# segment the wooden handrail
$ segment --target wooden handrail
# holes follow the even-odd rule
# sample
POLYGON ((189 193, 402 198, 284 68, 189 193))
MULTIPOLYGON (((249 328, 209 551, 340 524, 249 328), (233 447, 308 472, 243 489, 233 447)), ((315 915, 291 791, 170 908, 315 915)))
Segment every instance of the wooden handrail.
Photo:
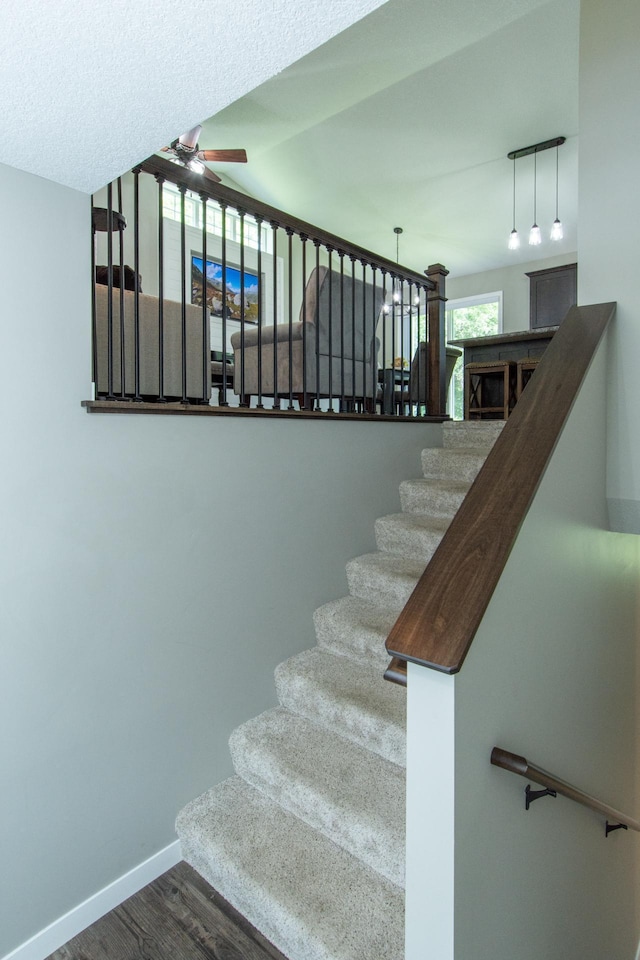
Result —
POLYGON ((496 746, 491 752, 491 763, 504 769, 530 780, 585 806, 603 815, 608 819, 617 824, 621 824, 636 831, 640 831, 640 821, 630 817, 587 793, 551 774, 539 767, 528 762, 526 758, 509 752, 496 746))
MULTIPOLYGON (((424 289, 437 292, 437 283, 430 279, 427 273, 421 274, 387 259, 281 210, 231 188, 204 178, 199 174, 159 156, 152 156, 134 168, 159 177, 177 185, 183 185, 193 192, 226 204, 237 210, 242 210, 267 222, 272 223, 319 242, 337 252, 342 251, 345 255, 384 270, 391 275, 414 284, 418 284, 424 289)), ((437 264, 428 271, 441 266, 437 264)))
POLYGON ((602 336, 616 309, 613 303, 572 308, 551 341, 535 373, 514 410, 387 639, 386 648, 393 657, 417 663, 448 674, 459 672, 496 586, 553 451, 602 336))

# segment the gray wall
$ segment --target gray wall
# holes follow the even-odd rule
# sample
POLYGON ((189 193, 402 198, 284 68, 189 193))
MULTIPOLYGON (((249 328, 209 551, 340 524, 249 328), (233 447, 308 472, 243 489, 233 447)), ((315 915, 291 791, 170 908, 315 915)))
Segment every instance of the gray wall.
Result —
POLYGON ((489 765, 491 750, 496 745, 523 756, 629 814, 638 815, 634 799, 635 738, 634 731, 637 592, 640 563, 638 538, 607 532, 605 492, 605 432, 606 344, 591 368, 460 673, 452 678, 410 664, 408 709, 407 960, 423 960, 435 946, 438 960, 556 960, 632 960, 637 942, 634 858, 639 848, 638 834, 619 832, 605 840, 603 819, 564 798, 540 800, 524 811, 524 780, 489 765))
POLYGON ((468 297, 481 294, 503 291, 503 330, 507 332, 528 330, 530 325, 530 280, 525 273, 558 266, 577 261, 577 253, 569 253, 492 270, 466 276, 449 278, 447 282, 447 298, 452 299, 468 297))
POLYGON ((637 420, 640 397, 638 362, 640 355, 640 306, 638 296, 638 225, 640 214, 637 161, 640 144, 640 58, 637 51, 640 32, 640 7, 635 0, 614 0, 605 6, 596 0, 584 0, 581 10, 580 64, 579 257, 579 302, 617 301, 618 309, 612 334, 608 382, 608 463, 607 484, 612 528, 640 534, 640 433, 637 420))
POLYGON ((178 417, 88 415, 79 404, 90 396, 89 197, 6 167, 0 167, 2 348, 0 362, 3 532, 0 564, 2 663, 0 671, 0 849, 0 956, 175 839, 172 822, 181 805, 232 772, 226 741, 234 726, 276 702, 271 671, 280 660, 314 643, 311 613, 322 602, 346 594, 345 561, 374 547, 374 518, 398 510, 398 481, 418 474, 421 447, 441 442, 438 426, 178 417), (48 259, 34 259, 34 236, 48 259))

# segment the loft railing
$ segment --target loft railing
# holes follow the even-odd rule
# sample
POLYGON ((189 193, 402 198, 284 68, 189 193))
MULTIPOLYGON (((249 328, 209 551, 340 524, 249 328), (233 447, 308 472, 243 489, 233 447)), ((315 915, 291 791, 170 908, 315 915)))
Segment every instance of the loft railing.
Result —
POLYGON ((553 451, 602 336, 616 309, 613 303, 572 308, 551 341, 532 378, 501 433, 386 641, 387 650, 393 658, 385 675, 388 680, 406 685, 406 662, 411 661, 451 675, 459 672, 495 589, 553 451), (460 602, 459 583, 465 583, 464 603, 460 602))
POLYGON ((560 794, 606 817, 605 826, 605 837, 614 830, 622 828, 640 831, 640 822, 567 782, 531 763, 524 757, 511 753, 496 746, 491 752, 491 763, 495 765, 536 783, 544 787, 543 791, 531 791, 528 785, 525 791, 527 811, 533 801, 547 795, 554 796, 560 794))
POLYGON ((87 407, 132 412, 158 403, 165 410, 260 412, 410 419, 444 419, 446 404, 444 315, 446 270, 439 263, 420 274, 158 156, 152 157, 93 197, 93 377, 96 400, 87 407))

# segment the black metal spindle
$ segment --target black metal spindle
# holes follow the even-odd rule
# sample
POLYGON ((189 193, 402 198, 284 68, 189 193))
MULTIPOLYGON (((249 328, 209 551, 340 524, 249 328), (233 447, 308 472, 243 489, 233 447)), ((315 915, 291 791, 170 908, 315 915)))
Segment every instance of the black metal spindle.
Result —
POLYGON ((371 413, 375 415, 376 409, 377 377, 377 359, 376 344, 377 322, 378 317, 376 309, 377 305, 377 267, 374 263, 372 266, 372 295, 371 316, 372 330, 369 353, 368 371, 370 371, 371 383, 371 413))
POLYGON ((405 340, 405 283, 403 280, 401 288, 400 315, 400 342, 401 346, 400 351, 400 389, 404 394, 405 372, 405 354, 404 352, 406 347, 405 340))
POLYGON ((185 205, 186 186, 180 183, 179 187, 180 197, 180 241, 181 263, 181 371, 182 403, 188 403, 187 390, 187 342, 186 319, 186 238, 185 205))
POLYGON ((107 309, 107 394, 109 400, 115 399, 114 388, 114 355, 113 304, 113 242, 112 233, 113 211, 113 192, 112 183, 108 184, 107 191, 107 309))
POLYGON ((332 359, 333 347, 333 281, 332 260, 333 248, 329 245, 326 246, 328 257, 328 301, 329 305, 328 316, 328 412, 333 412, 333 381, 332 377, 333 371, 332 359))
POLYGON ((156 179, 159 187, 158 194, 158 401, 166 402, 164 391, 164 309, 163 305, 164 299, 164 241, 163 218, 163 188, 164 178, 157 174, 156 179))
POLYGON ((280 400, 278 394, 278 305, 277 272, 277 242, 278 238, 277 233, 279 224, 275 221, 271 221, 273 244, 273 350, 273 409, 280 409, 280 400))
MULTIPOLYGON (((397 287, 398 279, 396 275, 391 273, 392 283, 391 310, 391 325, 392 355, 391 359, 392 375, 392 380, 394 384, 394 391, 395 389, 396 367, 396 353, 397 349, 396 332, 396 319, 398 300, 398 292, 397 287)), ((397 412, 402 413, 401 403, 397 412)))
POLYGON ((288 314, 289 335, 288 350, 288 379, 289 401, 288 409, 294 410, 293 401, 293 287, 292 264, 292 253, 293 231, 289 226, 286 231, 288 240, 288 314))
POLYGON ((320 411, 320 345, 319 334, 320 280, 320 241, 314 238, 316 272, 315 273, 315 315, 313 319, 315 327, 315 365, 316 369, 315 388, 315 397, 316 409, 320 411))
POLYGON ((241 375, 240 379, 241 397, 240 406, 250 406, 250 400, 245 393, 245 245, 244 240, 246 211, 238 208, 237 212, 239 217, 240 227, 240 324, 241 346, 241 375))
POLYGON ((356 275, 356 258, 350 254, 351 268, 351 351, 352 383, 351 393, 352 399, 352 408, 355 412, 357 402, 356 381, 356 302, 355 297, 356 275))
POLYGON ((309 404, 309 400, 307 390, 307 321, 306 276, 307 271, 306 258, 306 245, 308 238, 306 234, 301 234, 300 238, 302 245, 302 254, 301 258, 302 264, 302 349, 303 356, 302 365, 302 395, 304 408, 308 410, 309 404))
POLYGON ((92 332, 91 336, 92 364, 92 379, 94 386, 94 399, 97 399, 98 391, 97 332, 96 299, 96 253, 95 249, 96 243, 96 227, 94 213, 94 197, 92 194, 90 200, 91 208, 91 304, 92 332))
POLYGON ((139 278, 140 274, 140 253, 139 249, 140 233, 139 177, 140 173, 140 167, 133 169, 134 186, 134 309, 134 400, 138 402, 142 400, 141 392, 140 373, 140 284, 139 278))
POLYGON ((344 331, 344 250, 338 250, 338 254, 340 259, 340 354, 340 393, 339 410, 343 412, 345 401, 345 354, 344 331))
POLYGON ((263 297, 262 270, 262 230, 263 218, 256 214, 257 234, 258 239, 257 252, 258 300, 258 328, 257 332, 258 342, 257 373, 258 384, 257 385, 258 392, 256 405, 259 410, 264 408, 262 393, 262 326, 263 322, 262 301, 263 297))
POLYGON ((363 338, 362 343, 362 357, 363 389, 363 412, 368 412, 367 374, 367 319, 366 286, 367 263, 362 261, 363 274, 362 275, 362 334, 363 338))
MULTIPOLYGON (((202 305, 202 376, 202 397, 203 403, 209 403, 211 398, 208 394, 207 385, 209 381, 209 373, 211 361, 211 352, 206 349, 207 341, 210 337, 210 323, 207 299, 207 211, 208 194, 200 192, 202 223, 202 305), (207 336, 209 326, 209 338, 207 336)), ((218 405, 224 405, 226 394, 223 386, 220 390, 220 395, 218 399, 218 405)), ((223 364, 222 369, 224 378, 225 364, 225 355, 223 347, 223 364)), ((189 280, 193 289, 193 275, 189 280)))
POLYGON ((126 399, 126 370, 125 365, 126 359, 125 336, 125 302, 124 263, 124 220, 122 216, 122 181, 120 176, 117 180, 118 206, 118 233, 119 255, 119 309, 120 331, 120 367, 121 399, 126 399))
MULTIPOLYGON (((222 374, 222 389, 221 393, 222 397, 219 401, 219 405, 227 405, 226 397, 227 389, 226 357, 227 343, 227 289, 226 285, 227 255, 227 225, 226 216, 227 204, 222 201, 218 201, 222 213, 221 238, 221 299, 222 303, 221 310, 221 328, 223 361, 222 374)), ((243 371, 243 359, 241 356, 241 368, 243 371)), ((206 261, 204 265, 206 280, 206 261)))
MULTIPOLYGON (((429 348, 426 339, 426 327, 424 340, 425 344, 424 349, 419 349, 418 358, 418 381, 419 385, 418 400, 418 406, 416 409, 416 416, 424 415, 428 413, 427 405, 427 384, 428 368, 427 357, 429 348), (421 405, 422 407, 422 415, 421 412, 421 405)), ((425 315, 426 313, 426 298, 427 292, 425 287, 425 315)))
POLYGON ((387 308, 387 294, 386 283, 387 271, 381 267, 382 281, 382 354, 381 360, 382 380, 382 400, 381 411, 384 415, 395 411, 394 397, 392 389, 390 402, 387 398, 388 396, 388 378, 386 358, 386 326, 388 309, 387 308))

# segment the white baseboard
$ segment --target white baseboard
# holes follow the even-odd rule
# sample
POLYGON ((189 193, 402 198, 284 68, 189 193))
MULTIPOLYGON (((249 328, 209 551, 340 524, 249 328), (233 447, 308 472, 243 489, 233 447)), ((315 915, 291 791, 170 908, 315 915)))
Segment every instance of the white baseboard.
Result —
POLYGON ((77 906, 1 959, 4 960, 43 960, 60 947, 128 898, 178 863, 182 858, 180 841, 175 841, 146 860, 77 906))

